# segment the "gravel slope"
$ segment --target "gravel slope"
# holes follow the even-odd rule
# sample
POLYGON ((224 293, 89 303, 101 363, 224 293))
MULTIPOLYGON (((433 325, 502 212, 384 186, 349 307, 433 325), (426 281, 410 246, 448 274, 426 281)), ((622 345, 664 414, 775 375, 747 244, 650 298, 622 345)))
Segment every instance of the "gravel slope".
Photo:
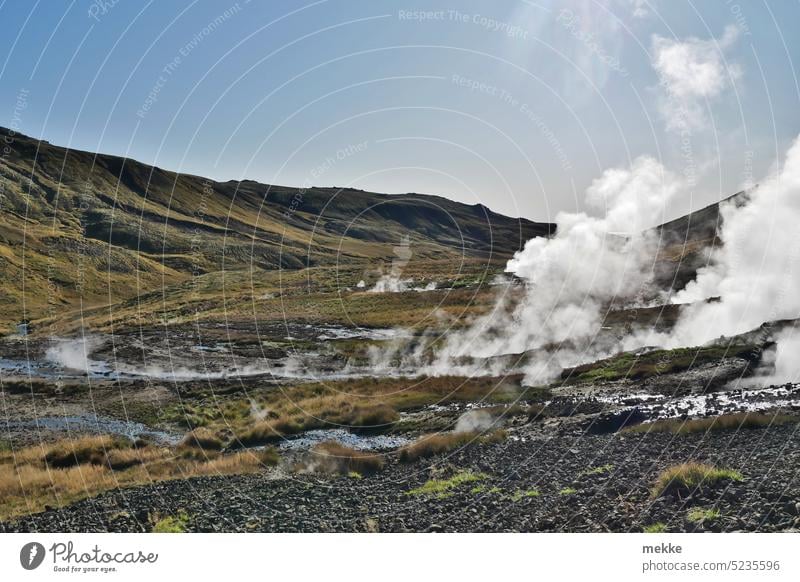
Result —
POLYGON ((692 435, 650 434, 589 435, 573 430, 545 436, 534 424, 514 429, 506 442, 492 445, 477 445, 425 462, 404 466, 390 460, 382 473, 365 478, 288 475, 279 470, 244 476, 200 478, 162 483, 108 493, 67 507, 0 524, 0 531, 150 531, 154 517, 187 513, 189 531, 641 531, 646 526, 661 522, 670 531, 780 531, 800 528, 800 434, 796 425, 692 435), (689 460, 699 460, 741 471, 744 482, 732 482, 681 498, 651 499, 650 488, 658 473, 668 466, 689 460), (411 495, 407 492, 424 484, 431 477, 446 478, 465 470, 489 475, 486 479, 458 485, 445 496, 411 495), (698 523, 688 520, 689 511, 696 508, 720 510, 719 517, 698 523), (538 490, 539 496, 514 495, 514 492, 538 490))

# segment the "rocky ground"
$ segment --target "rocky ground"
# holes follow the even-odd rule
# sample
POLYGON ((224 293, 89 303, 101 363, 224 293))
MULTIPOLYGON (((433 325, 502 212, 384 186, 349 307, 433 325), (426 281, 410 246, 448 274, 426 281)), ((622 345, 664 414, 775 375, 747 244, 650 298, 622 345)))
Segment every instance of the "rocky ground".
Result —
POLYGON ((188 479, 111 492, 68 506, 0 524, 0 531, 102 531, 133 532, 150 531, 160 517, 180 516, 187 531, 345 532, 360 531, 458 531, 635 532, 660 523, 668 531, 783 531, 800 529, 800 435, 796 424, 757 429, 716 431, 684 435, 619 433, 596 435, 572 427, 546 431, 536 423, 512 428, 505 443, 476 445, 429 460, 405 466, 390 458, 384 471, 363 478, 294 474, 280 468, 253 475, 188 479), (741 482, 728 481, 681 497, 651 497, 652 484, 662 469, 691 459, 740 471, 744 478, 741 482), (443 491, 428 493, 412 492, 434 478, 454 485, 459 475, 472 478, 443 491))

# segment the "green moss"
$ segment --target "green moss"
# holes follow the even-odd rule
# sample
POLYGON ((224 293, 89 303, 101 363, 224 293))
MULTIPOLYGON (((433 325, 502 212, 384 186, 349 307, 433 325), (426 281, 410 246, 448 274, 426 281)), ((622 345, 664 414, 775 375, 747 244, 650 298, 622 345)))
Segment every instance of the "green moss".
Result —
POLYGON ((720 517, 721 514, 719 509, 713 508, 710 509, 694 508, 687 513, 687 520, 693 523, 698 523, 708 521, 712 521, 720 517))
POLYGON ((443 498, 452 495, 452 490, 463 484, 484 480, 489 478, 488 474, 476 473, 470 470, 458 472, 448 479, 435 479, 427 481, 423 486, 408 491, 406 495, 415 495, 432 496, 438 498, 443 498))
POLYGON ((177 515, 164 517, 157 520, 154 525, 152 531, 155 533, 186 533, 189 519, 189 515, 184 511, 180 511, 177 515))
POLYGON ((605 465, 596 467, 587 470, 582 473, 584 475, 596 475, 603 474, 609 472, 614 469, 614 464, 607 464, 605 465))
POLYGON ((728 358, 741 358, 753 361, 758 350, 756 346, 739 343, 735 344, 701 347, 681 348, 670 350, 656 350, 640 355, 628 352, 592 363, 565 370, 561 378, 569 383, 590 383, 625 379, 640 380, 660 375, 677 373, 728 358))
POLYGON ((516 490, 511 496, 511 501, 517 502, 525 498, 539 497, 542 494, 536 489, 530 489, 528 490, 516 490))
POLYGON ((658 522, 644 527, 643 530, 644 533, 662 533, 666 532, 666 525, 660 522, 658 522))
POLYGON ((502 489, 496 486, 490 487, 484 484, 481 484, 476 486, 471 489, 471 493, 476 494, 498 494, 502 493, 502 489))
POLYGON ((559 495, 571 495, 577 493, 577 489, 571 487, 568 487, 564 488, 559 491, 559 495))

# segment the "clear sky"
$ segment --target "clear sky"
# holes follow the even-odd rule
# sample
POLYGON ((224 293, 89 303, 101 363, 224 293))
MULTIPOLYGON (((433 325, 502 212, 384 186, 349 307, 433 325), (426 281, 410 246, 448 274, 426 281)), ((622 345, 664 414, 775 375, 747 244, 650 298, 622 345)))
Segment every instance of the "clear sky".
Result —
POLYGON ((225 180, 245 178, 285 185, 347 186, 391 193, 427 192, 471 203, 481 202, 500 212, 548 221, 557 211, 582 209, 585 189, 608 168, 628 168, 639 155, 653 156, 682 187, 667 216, 703 206, 770 172, 800 130, 800 91, 795 63, 800 55, 800 4, 796 0, 746 1, 621 0, 569 2, 502 0, 436 2, 367 0, 267 1, 0 0, 0 82, 1 124, 60 145, 126 156, 169 169, 225 180))

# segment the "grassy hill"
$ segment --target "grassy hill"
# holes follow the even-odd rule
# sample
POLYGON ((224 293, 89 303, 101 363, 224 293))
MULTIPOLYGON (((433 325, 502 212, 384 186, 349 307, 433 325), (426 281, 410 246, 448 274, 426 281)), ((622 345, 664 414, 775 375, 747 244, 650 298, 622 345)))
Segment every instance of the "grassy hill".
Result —
MULTIPOLYGON (((0 159, 0 278, 4 289, 0 297, 0 326, 7 328, 22 319, 57 321, 66 313, 75 318, 110 305, 185 287, 188 282, 210 277, 217 282, 220 273, 249 273, 251 279, 274 278, 270 273, 337 267, 360 278, 367 269, 388 271, 404 238, 408 236, 407 271, 424 269, 423 264, 438 264, 448 275, 497 269, 530 238, 551 233, 554 225, 506 217, 479 204, 470 206, 428 194, 386 195, 350 189, 316 188, 304 190, 249 181, 218 182, 197 176, 179 174, 118 157, 70 150, 0 129, 10 148, 0 159)), ((308 285, 316 285, 316 279, 308 276, 308 285)))

